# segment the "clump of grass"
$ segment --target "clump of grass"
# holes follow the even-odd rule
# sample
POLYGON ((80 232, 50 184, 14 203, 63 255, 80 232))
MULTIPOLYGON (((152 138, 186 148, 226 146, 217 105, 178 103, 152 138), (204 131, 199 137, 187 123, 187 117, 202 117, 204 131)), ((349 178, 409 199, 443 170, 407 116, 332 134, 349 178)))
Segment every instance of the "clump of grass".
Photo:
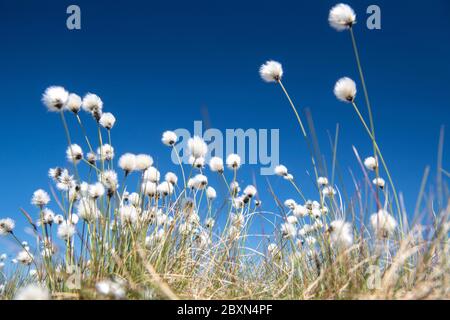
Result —
MULTIPOLYGON (((332 154, 331 175, 327 174, 313 134, 309 134, 292 99, 282 82, 283 70, 280 63, 271 60, 260 68, 263 80, 279 84, 294 112, 311 157, 316 194, 311 201, 284 165, 277 166, 274 173, 283 178, 298 194, 298 199, 280 200, 269 184, 269 189, 280 213, 264 211, 253 184, 241 189, 238 183, 241 161, 238 155, 230 154, 225 160, 215 157, 205 166, 208 147, 201 137, 192 137, 188 143, 191 158, 189 167, 182 163, 176 146, 178 137, 171 130, 163 133, 162 142, 177 155, 179 172, 183 180, 179 182, 177 174, 169 172, 162 176, 150 155, 126 153, 116 162, 111 132, 116 121, 112 114, 103 112, 103 102, 96 94, 88 94, 82 99, 60 87, 49 87, 42 98, 48 109, 60 115, 67 141, 66 157, 71 167, 49 169, 49 175, 54 184, 49 193, 39 188, 31 197, 36 212, 21 211, 35 234, 35 247, 17 238, 14 221, 10 218, 0 219, 0 235, 8 237, 17 244, 19 251, 13 262, 13 271, 8 275, 0 273, 0 298, 5 299, 336 299, 404 299, 449 298, 449 246, 448 241, 450 205, 448 191, 441 175, 449 173, 442 168, 443 130, 440 138, 437 194, 424 194, 430 169, 426 168, 412 223, 408 221, 402 198, 397 192, 376 139, 371 107, 353 31, 355 16, 350 6, 338 5, 331 10, 329 21, 337 29, 350 31, 369 116, 368 125, 356 102, 356 83, 348 78, 339 79, 334 90, 337 98, 352 105, 373 147, 373 155, 364 159, 353 149, 363 178, 358 180, 352 171, 355 192, 350 196, 344 185, 335 183, 336 171, 341 175, 337 153, 339 126, 334 139, 330 138, 332 154), (71 131, 66 120, 67 112, 74 116, 89 151, 85 154, 81 146, 72 142, 71 131), (228 192, 221 203, 208 180, 207 174, 219 175, 228 192), (93 118, 97 131, 97 137, 88 137, 79 112, 83 109, 93 118), (271 235, 253 234, 250 227, 255 217, 274 227, 271 235), (432 223, 421 225, 421 216, 432 217, 432 223), (225 219, 220 224, 218 214, 225 211, 225 219), (385 172, 389 185, 381 178, 385 172)), ((7 257, 0 256, 0 271, 4 268, 7 257)))

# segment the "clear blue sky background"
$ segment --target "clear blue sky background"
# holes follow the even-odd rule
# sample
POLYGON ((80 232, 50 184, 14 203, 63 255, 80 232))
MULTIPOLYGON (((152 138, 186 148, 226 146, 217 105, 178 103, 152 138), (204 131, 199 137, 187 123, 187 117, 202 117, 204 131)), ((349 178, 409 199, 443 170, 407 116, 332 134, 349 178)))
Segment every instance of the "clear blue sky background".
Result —
MULTIPOLYGON (((192 130, 194 120, 204 120, 214 128, 279 128, 281 137, 280 157, 312 198, 312 188, 305 171, 310 168, 305 145, 288 104, 277 86, 264 83, 259 79, 258 68, 266 59, 276 59, 284 64, 285 84, 299 107, 311 109, 323 152, 331 164, 327 131, 334 132, 336 123, 341 124, 339 158, 347 176, 349 166, 361 177, 351 149, 353 143, 364 157, 370 153, 370 143, 350 106, 337 102, 332 92, 335 81, 342 76, 358 77, 348 32, 339 33, 329 27, 327 20, 328 11, 335 1, 141 1, 131 0, 101 1, 45 1, 1 0, 0 5, 0 89, 2 93, 0 124, 0 216, 10 216, 23 221, 19 206, 34 212, 29 202, 32 192, 39 187, 48 188, 47 169, 57 165, 65 165, 65 139, 59 118, 54 114, 48 114, 40 101, 42 92, 50 85, 61 85, 81 95, 90 91, 102 96, 106 110, 114 113, 119 120, 112 134, 117 155, 127 151, 151 153, 163 171, 177 168, 166 166, 169 152, 160 142, 161 132, 167 129, 186 128, 192 130), (82 31, 66 30, 66 7, 77 3, 82 9, 82 31)), ((373 106, 379 141, 398 187, 405 194, 408 210, 413 208, 424 168, 428 164, 435 168, 439 127, 450 122, 450 40, 450 4, 447 0, 413 1, 378 1, 348 1, 357 13, 359 22, 355 28, 373 106), (367 5, 376 3, 382 9, 382 30, 369 31, 365 26, 367 5)), ((295 195, 285 182, 272 176, 271 181, 282 199, 295 195)), ((270 210, 274 203, 267 198, 265 179, 257 178, 258 187, 270 210)), ((252 174, 260 172, 256 165, 243 169, 241 177, 251 184, 252 174)), ((444 167, 449 168, 449 153, 444 155, 444 167)), ((84 146, 79 134, 74 140, 84 146)), ((211 183, 216 186, 220 181, 212 178, 211 183)))

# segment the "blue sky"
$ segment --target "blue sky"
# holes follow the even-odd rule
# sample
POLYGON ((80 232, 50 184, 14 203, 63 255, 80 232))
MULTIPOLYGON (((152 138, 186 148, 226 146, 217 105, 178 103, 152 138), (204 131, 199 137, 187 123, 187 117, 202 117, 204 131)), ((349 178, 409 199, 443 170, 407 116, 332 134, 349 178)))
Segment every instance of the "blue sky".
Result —
MULTIPOLYGON (((337 102, 332 92, 335 81, 343 75, 358 79, 349 34, 335 32, 327 23, 328 11, 335 1, 164 1, 29 1, 16 0, 0 2, 0 87, 2 91, 2 113, 0 117, 0 195, 0 215, 22 220, 18 207, 33 211, 29 201, 33 190, 42 187, 48 189, 47 169, 64 164, 65 138, 58 116, 47 113, 40 101, 42 92, 50 85, 61 85, 81 95, 90 91, 102 96, 106 110, 115 114, 118 120, 112 135, 117 154, 128 151, 150 153, 160 164, 162 172, 177 169, 165 165, 170 153, 160 142, 161 133, 166 129, 186 128, 193 131, 193 121, 201 120, 215 128, 275 128, 280 129, 280 159, 298 179, 308 195, 314 196, 305 170, 310 168, 306 148, 288 104, 278 86, 261 82, 258 73, 259 65, 269 58, 282 62, 285 70, 284 82, 300 109, 309 108, 312 113, 322 150, 331 164, 327 130, 333 134, 336 124, 340 124, 339 159, 347 177, 349 166, 361 177, 350 146, 355 145, 363 156, 370 155, 371 145, 350 106, 337 102), (69 31, 66 27, 66 7, 71 4, 80 5, 82 13, 82 31, 69 31)), ((374 111, 378 139, 398 187, 405 195, 408 209, 413 209, 425 165, 435 166, 440 125, 448 126, 450 121, 450 67, 449 60, 450 4, 447 0, 413 1, 381 1, 375 1, 382 9, 382 30, 371 31, 365 27, 366 9, 372 1, 348 1, 359 17, 355 29, 374 111)), ((282 199, 296 195, 284 181, 271 176, 270 180, 282 199)), ((252 183, 252 175, 259 172, 258 166, 249 166, 241 171, 242 182, 252 183)), ((265 178, 256 179, 262 198, 267 197, 265 178)), ((444 167, 450 169, 449 155, 444 153, 444 167)), ((80 135, 73 139, 84 146, 80 135)), ((358 101, 364 110, 361 94, 358 101)), ((273 200, 267 200, 269 210, 273 200)))

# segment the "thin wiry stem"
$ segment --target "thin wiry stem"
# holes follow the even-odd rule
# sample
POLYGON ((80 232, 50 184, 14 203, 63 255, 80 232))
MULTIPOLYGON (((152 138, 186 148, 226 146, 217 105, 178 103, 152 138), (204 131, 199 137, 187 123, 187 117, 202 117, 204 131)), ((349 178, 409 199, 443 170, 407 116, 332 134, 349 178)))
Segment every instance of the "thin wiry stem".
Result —
POLYGON ((316 180, 316 187, 320 194, 320 188, 317 182, 319 176, 317 171, 316 162, 314 158, 314 154, 312 150, 312 148, 303 124, 295 106, 291 98, 280 79, 278 79, 277 83, 279 84, 286 96, 296 116, 297 120, 299 124, 304 138, 308 148, 311 157, 311 161, 313 166, 314 171, 316 180))
POLYGON ((399 219, 400 221, 401 227, 402 229, 401 209, 398 198, 395 186, 392 179, 388 168, 386 164, 380 149, 368 126, 359 110, 355 102, 351 102, 354 108, 364 127, 372 140, 378 154, 385 170, 390 184, 393 190, 394 196, 398 210, 399 219))
MULTIPOLYGON (((365 100, 367 106, 369 118, 370 130, 373 137, 374 142, 376 139, 375 129, 374 124, 372 110, 370 101, 366 84, 362 67, 358 49, 356 42, 355 36, 354 35, 353 28, 348 28, 351 36, 352 44, 354 52, 361 81, 363 89, 365 100)), ((379 171, 378 166, 375 170, 376 178, 379 179, 379 171)), ((376 154, 375 144, 373 141, 373 150, 374 154, 376 154)), ((379 192, 377 188, 376 195, 379 199, 379 192)))
POLYGON ((173 150, 176 154, 177 158, 177 160, 181 169, 182 174, 183 178, 183 184, 186 189, 187 186, 186 182, 187 183, 184 170, 181 159, 180 159, 178 151, 174 143, 173 145, 173 150))
POLYGON ((84 136, 87 144, 89 148, 90 152, 94 153, 93 149, 91 145, 85 129, 80 117, 79 114, 76 114, 76 117, 81 129, 84 136))
POLYGON ((278 82, 279 84, 286 96, 295 114, 299 124, 303 135, 306 139, 307 135, 304 126, 295 106, 293 102, 283 84, 280 79, 278 82))

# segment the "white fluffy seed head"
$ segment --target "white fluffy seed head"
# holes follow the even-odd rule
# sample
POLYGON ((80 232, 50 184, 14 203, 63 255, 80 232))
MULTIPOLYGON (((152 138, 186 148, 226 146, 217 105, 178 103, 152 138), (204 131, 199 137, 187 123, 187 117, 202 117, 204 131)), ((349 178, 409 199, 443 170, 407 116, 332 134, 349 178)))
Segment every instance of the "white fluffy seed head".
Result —
POLYGON ((135 170, 136 168, 136 157, 135 155, 130 153, 126 153, 119 158, 119 167, 123 170, 124 170, 126 174, 127 174, 135 170))
POLYGON ((350 103, 353 102, 356 96, 357 91, 356 87, 356 83, 351 79, 347 77, 343 77, 336 82, 334 89, 334 93, 337 98, 341 101, 350 103))
POLYGON ((379 177, 372 180, 373 184, 382 189, 385 187, 385 180, 383 178, 379 177))
POLYGON ((161 183, 157 186, 157 191, 160 195, 165 196, 171 195, 173 192, 173 185, 170 183, 166 181, 165 181, 161 183))
POLYGON ((230 188, 232 193, 236 194, 240 192, 240 190, 241 190, 238 182, 236 181, 234 181, 230 183, 230 188))
POLYGON ((286 201, 285 199, 284 205, 290 209, 290 210, 294 210, 297 205, 295 201, 292 199, 287 199, 286 201))
POLYGON ((212 229, 213 228, 215 224, 215 220, 212 218, 207 218, 205 222, 205 227, 209 229, 212 229))
POLYGON ((99 120, 99 124, 108 130, 111 130, 115 124, 116 120, 116 119, 112 113, 103 113, 100 118, 99 120))
POLYGON ((106 170, 100 174, 100 180, 107 189, 108 187, 109 192, 115 192, 119 186, 117 173, 113 170, 106 170))
POLYGON ((157 193, 157 185, 155 182, 147 181, 149 180, 145 181, 144 181, 141 186, 141 190, 143 194, 150 197, 154 197, 157 193))
POLYGON ((176 185, 178 180, 178 177, 172 172, 167 172, 165 176, 165 181, 173 185, 176 185))
POLYGON ((144 154, 140 154, 136 156, 136 170, 144 171, 153 165, 153 158, 149 155, 144 154))
POLYGON ((31 201, 32 204, 36 206, 41 207, 45 206, 50 202, 50 198, 48 194, 48 193, 41 189, 37 189, 33 194, 31 201))
POLYGON ((397 226, 397 222, 393 216, 389 214, 386 210, 380 209, 377 213, 371 214, 370 221, 372 228, 379 238, 386 238, 391 237, 394 233, 397 226))
POLYGON ((329 183, 327 178, 325 177, 319 177, 317 180, 318 185, 323 186, 329 185, 327 184, 329 183))
MULTIPOLYGON (((55 215, 53 211, 47 208, 44 208, 42 211, 41 219, 43 224, 52 224, 54 220, 55 215)), ((1 224, 0 226, 1 228, 1 224)))
POLYGON ((14 297, 14 300, 51 300, 51 297, 49 292, 47 288, 35 284, 31 284, 19 289, 14 297))
POLYGON ((93 201, 89 199, 83 199, 78 203, 77 208, 76 206, 78 216, 85 221, 89 223, 91 223, 95 221, 99 218, 101 214, 94 201, 93 201))
POLYGON ((159 182, 160 178, 160 172, 154 167, 150 167, 144 172, 143 179, 145 181, 149 181, 155 183, 159 182))
POLYGON ((322 192, 323 196, 328 197, 333 197, 336 193, 335 189, 333 187, 329 186, 325 186, 322 190, 322 192))
POLYGON ((89 184, 88 192, 89 196, 93 199, 96 199, 103 196, 105 192, 105 189, 102 183, 98 182, 97 183, 90 185, 89 184))
POLYGON ((82 106, 83 110, 90 113, 98 112, 102 113, 101 112, 103 108, 103 102, 100 97, 95 94, 91 93, 87 93, 89 94, 86 94, 84 98, 83 97, 82 106))
POLYGON ((216 198, 217 196, 216 190, 213 187, 209 186, 208 188, 207 186, 206 192, 207 198, 211 200, 216 198))
POLYGON ((76 163, 83 159, 83 152, 81 147, 77 144, 73 144, 69 146, 66 151, 66 157, 69 162, 76 163))
POLYGON ((121 222, 126 225, 135 225, 138 219, 138 213, 137 209, 133 206, 127 205, 120 207, 119 212, 121 222))
POLYGON ((66 109, 76 114, 80 111, 82 103, 82 101, 81 97, 76 94, 72 93, 68 96, 68 98, 65 108, 66 106, 66 109))
POLYGON ((68 240, 72 238, 72 237, 75 233, 75 226, 71 223, 73 222, 64 221, 58 226, 57 235, 60 239, 68 241, 68 240))
POLYGON ((161 141, 164 142, 162 143, 168 146, 172 146, 176 143, 178 138, 175 132, 171 131, 167 131, 163 132, 163 133, 161 141))
POLYGON ((293 238, 295 237, 297 233, 297 229, 295 225, 290 223, 283 223, 281 226, 281 233, 283 238, 293 238))
POLYGON ((243 192, 247 197, 251 198, 255 196, 257 192, 257 189, 252 185, 250 185, 246 187, 243 192))
POLYGON ((378 167, 378 162, 376 158, 374 157, 367 157, 364 161, 364 165, 366 168, 367 169, 373 171, 378 167))
POLYGON ((208 182, 208 180, 206 176, 202 174, 197 174, 193 179, 193 184, 194 188, 199 189, 203 189, 207 186, 208 182))
POLYGON ((0 220, 0 236, 6 235, 12 232, 15 226, 15 221, 9 218, 5 218, 0 220))
POLYGON ((209 166, 211 171, 216 172, 223 173, 224 171, 224 164, 222 158, 218 157, 215 156, 210 159, 209 166))
POLYGON ((199 158, 195 158, 192 156, 190 156, 188 160, 189 164, 196 168, 203 168, 205 164, 205 158, 201 157, 199 158))
POLYGON ((94 165, 97 160, 97 155, 93 152, 88 152, 86 155, 86 159, 90 164, 94 165))
POLYGON ((97 149, 97 153, 100 159, 102 160, 111 161, 114 157, 114 149, 111 145, 107 144, 103 144, 102 146, 97 149))
POLYGON ((354 11, 351 7, 346 4, 340 3, 331 8, 329 15, 328 20, 331 26, 338 31, 342 31, 351 28, 356 21, 356 15, 354 11))
POLYGON ((197 159, 198 158, 203 158, 206 156, 208 149, 207 145, 202 138, 198 136, 194 136, 194 137, 189 139, 188 142, 188 149, 191 156, 197 159))
POLYGON ((278 62, 271 60, 265 63, 260 67, 259 72, 262 79, 267 82, 276 82, 280 81, 283 75, 283 72, 282 65, 278 62))
POLYGON ((231 154, 227 156, 226 163, 228 167, 229 168, 234 170, 239 169, 239 168, 241 164, 241 159, 239 155, 235 154, 231 154))
POLYGON ((279 165, 277 166, 276 166, 274 170, 275 174, 280 176, 284 176, 288 175, 288 171, 287 167, 286 167, 283 165, 279 165))
POLYGON ((331 222, 328 230, 330 235, 330 240, 332 245, 337 248, 343 247, 346 248, 350 247, 353 243, 353 238, 352 229, 351 225, 343 220, 336 220, 331 222))
POLYGON ((67 102, 69 97, 69 94, 63 87, 59 86, 52 86, 48 88, 47 88, 44 93, 42 97, 42 102, 45 104, 49 111, 56 112, 63 110, 63 109, 67 102))
POLYGON ((287 222, 291 224, 295 224, 294 225, 298 223, 298 220, 296 216, 292 215, 290 217, 289 215, 286 219, 287 222))
POLYGON ((294 210, 293 208, 293 213, 296 217, 300 218, 304 217, 308 215, 308 210, 302 205, 295 205, 294 210))
POLYGON ((15 260, 20 263, 24 265, 31 265, 34 259, 34 256, 28 251, 30 250, 24 250, 27 249, 25 245, 25 249, 19 252, 16 257, 15 260))

